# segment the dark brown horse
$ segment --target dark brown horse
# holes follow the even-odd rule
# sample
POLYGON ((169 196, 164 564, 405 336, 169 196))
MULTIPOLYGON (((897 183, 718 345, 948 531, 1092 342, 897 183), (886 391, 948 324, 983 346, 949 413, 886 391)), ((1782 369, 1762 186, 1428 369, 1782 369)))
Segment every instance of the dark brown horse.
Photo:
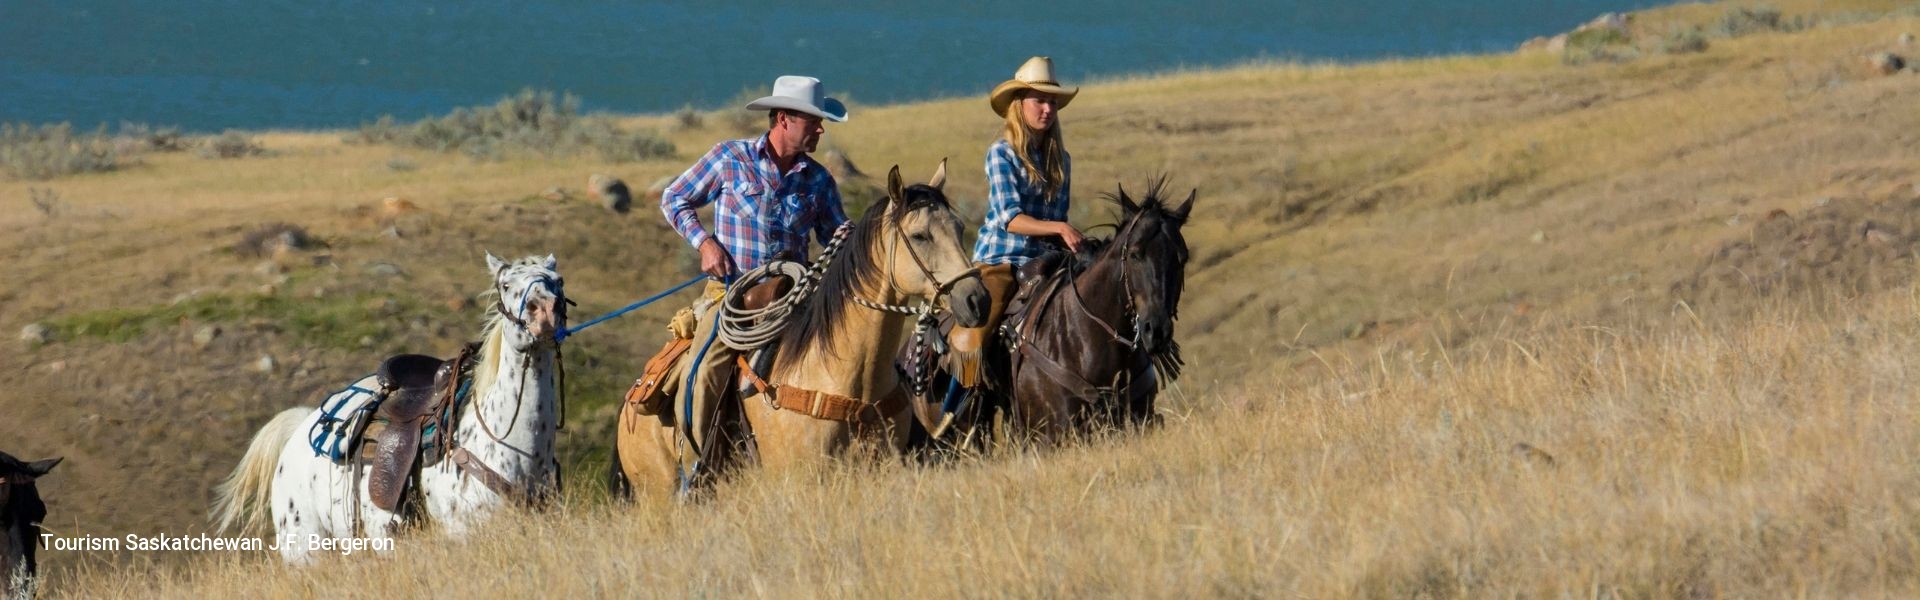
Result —
POLYGON ((1145 198, 1137 202, 1122 188, 1105 197, 1122 208, 1122 218, 1111 240, 1091 245, 1050 275, 1038 276, 1023 287, 1024 298, 1011 307, 1005 332, 1011 389, 1007 407, 1016 433, 1050 444, 1097 427, 1156 423, 1155 400, 1161 386, 1177 377, 1182 363, 1173 331, 1190 251, 1181 231, 1196 197, 1194 191, 1177 207, 1168 206, 1164 179, 1151 184, 1145 198))
POLYGON ((996 415, 1007 410, 1016 436, 1051 442, 1101 426, 1150 423, 1156 420, 1154 402, 1161 385, 1178 376, 1181 362, 1173 331, 1189 251, 1181 231, 1195 198, 1192 193, 1177 208, 1168 205, 1163 180, 1153 183, 1144 199, 1137 202, 1123 189, 1104 197, 1123 210, 1111 240, 1088 239, 1079 255, 1049 254, 1022 266, 1020 293, 1013 301, 981 387, 964 389, 954 382, 938 344, 913 344, 903 349, 897 364, 917 401, 913 404, 934 445, 983 449, 996 415))
POLYGON ((39 523, 46 517, 46 508, 37 491, 35 480, 45 475, 63 459, 57 458, 26 463, 0 451, 0 598, 31 597, 37 570, 35 553, 41 541, 39 523))

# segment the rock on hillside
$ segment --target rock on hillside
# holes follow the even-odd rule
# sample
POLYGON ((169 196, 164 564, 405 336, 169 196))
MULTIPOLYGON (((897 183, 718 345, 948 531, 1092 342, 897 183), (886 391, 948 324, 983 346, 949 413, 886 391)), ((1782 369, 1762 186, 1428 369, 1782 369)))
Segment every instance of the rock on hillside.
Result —
POLYGON ((1796 215, 1775 209, 1751 225, 1751 236, 1724 244, 1705 258, 1693 273, 1672 285, 1672 293, 1696 306, 1731 305, 1744 306, 1760 298, 1829 290, 1844 294, 1856 294, 1897 287, 1912 282, 1915 273, 1914 252, 1920 245, 1920 195, 1908 193, 1892 198, 1832 200, 1796 215))

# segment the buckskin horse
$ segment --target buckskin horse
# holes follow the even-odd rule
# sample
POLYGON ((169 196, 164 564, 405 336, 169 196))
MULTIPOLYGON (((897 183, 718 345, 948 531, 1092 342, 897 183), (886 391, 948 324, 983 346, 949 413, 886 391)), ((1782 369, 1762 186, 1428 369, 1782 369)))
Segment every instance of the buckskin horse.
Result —
MULTIPOLYGON (((554 257, 528 257, 507 263, 488 254, 487 263, 494 280, 489 294, 495 295, 479 344, 451 362, 411 354, 389 358, 375 375, 363 378, 314 407, 297 407, 278 414, 257 433, 233 474, 219 487, 212 516, 220 529, 261 527, 267 514, 279 536, 388 539, 401 526, 425 518, 456 537, 506 503, 539 503, 559 488, 555 446, 559 421, 556 379, 559 362, 558 332, 564 331, 567 301, 554 257)), ((282 557, 291 564, 310 561, 306 544, 281 544, 282 557)))
POLYGON ((0 451, 0 533, 5 535, 0 541, 0 598, 32 598, 36 583, 37 567, 35 553, 41 542, 40 523, 46 516, 46 507, 38 493, 35 481, 46 474, 63 459, 55 458, 27 463, 0 451))
POLYGON ((711 472, 733 462, 724 455, 737 452, 755 458, 762 468, 783 469, 849 455, 851 448, 869 447, 896 452, 905 447, 912 417, 890 359, 907 338, 918 331, 916 317, 930 315, 942 297, 959 322, 977 324, 984 320, 987 298, 962 244, 961 223, 943 192, 945 161, 928 184, 903 185, 896 165, 888 175, 887 200, 870 207, 858 222, 844 229, 811 294, 796 308, 778 338, 776 360, 755 394, 728 407, 704 407, 711 415, 692 422, 717 424, 735 416, 740 435, 727 436, 725 427, 692 426, 694 444, 682 444, 673 413, 682 409, 678 400, 669 411, 656 415, 637 414, 634 403, 623 405, 616 441, 613 489, 669 492, 678 488, 697 455, 701 469, 711 472))
POLYGON ((996 413, 1005 409, 1017 438, 1052 444, 1100 426, 1125 426, 1156 422, 1155 400, 1161 385, 1178 377, 1182 362, 1173 332, 1189 253, 1182 231, 1198 191, 1176 207, 1168 207, 1164 178, 1151 184, 1144 199, 1136 203, 1123 187, 1103 197, 1123 209, 1120 222, 1110 240, 1090 239, 1079 255, 1050 254, 1022 267, 1020 292, 1010 305, 999 340, 1003 352, 987 372, 999 374, 979 388, 963 392, 987 398, 942 408, 951 380, 941 358, 929 352, 909 353, 901 362, 911 376, 920 376, 916 416, 938 438, 965 437, 979 447, 996 413))

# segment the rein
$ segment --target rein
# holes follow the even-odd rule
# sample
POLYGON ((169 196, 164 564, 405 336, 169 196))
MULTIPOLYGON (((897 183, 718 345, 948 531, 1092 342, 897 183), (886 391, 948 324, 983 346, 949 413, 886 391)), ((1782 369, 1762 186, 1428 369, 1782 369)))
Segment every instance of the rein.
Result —
MULTIPOLYGON (((1111 341, 1124 349, 1123 361, 1142 351, 1140 320, 1146 317, 1139 315, 1132 291, 1132 278, 1126 266, 1132 258, 1125 254, 1124 245, 1117 242, 1134 227, 1137 221, 1131 221, 1115 228, 1114 243, 1104 250, 1102 259, 1116 261, 1125 308, 1122 316, 1134 322, 1133 340, 1121 335, 1119 329, 1089 310, 1078 285, 1078 277, 1068 268, 1059 273, 1056 280, 1029 307, 1028 320, 1044 313, 1049 300, 1060 294, 1060 279, 1064 279, 1074 307, 1078 314, 1099 327, 1111 341)), ((1123 366, 1117 370, 1110 385, 1100 386, 1026 343, 1024 332, 1017 332, 1010 341, 1018 357, 1034 363, 1054 383, 1079 395, 1108 399, 1127 394, 1138 372, 1146 370, 1123 366)))

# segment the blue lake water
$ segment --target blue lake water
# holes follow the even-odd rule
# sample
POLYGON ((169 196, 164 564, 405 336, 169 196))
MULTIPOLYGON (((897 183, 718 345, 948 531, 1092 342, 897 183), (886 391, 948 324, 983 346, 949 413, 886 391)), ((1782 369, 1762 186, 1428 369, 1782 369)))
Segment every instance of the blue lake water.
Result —
POLYGON ((1029 2, 672 2, 638 3, 581 1, 323 2, 281 0, 130 2, 0 0, 0 121, 176 125, 192 130, 351 127, 386 114, 410 120, 493 101, 527 87, 573 92, 589 110, 659 113, 687 105, 714 109, 784 73, 815 75, 857 106, 965 94, 983 95, 1030 55, 1051 55, 1068 83, 1101 76, 1240 63, 1257 58, 1344 61, 1508 50, 1528 37, 1565 31, 1602 13, 1664 4, 1645 0, 1540 0, 1412 1, 1356 0, 1029 2))

